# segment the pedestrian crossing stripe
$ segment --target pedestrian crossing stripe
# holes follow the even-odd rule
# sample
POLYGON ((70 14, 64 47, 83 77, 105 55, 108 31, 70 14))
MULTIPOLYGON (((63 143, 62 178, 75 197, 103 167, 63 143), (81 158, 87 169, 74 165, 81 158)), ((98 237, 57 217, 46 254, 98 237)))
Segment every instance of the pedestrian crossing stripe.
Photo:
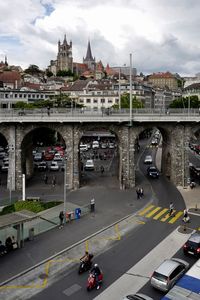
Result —
POLYGON ((169 209, 167 208, 156 207, 155 205, 150 205, 144 209, 141 211, 140 211, 138 215, 140 216, 144 216, 146 218, 153 218, 153 220, 159 220, 162 222, 167 222, 171 224, 175 223, 183 214, 183 211, 178 211, 177 213, 174 209, 173 214, 174 215, 169 215, 169 209))
POLYGON ((177 213, 169 222, 171 224, 173 224, 179 217, 183 215, 183 212, 181 211, 177 213))
POLYGON ((153 205, 151 205, 149 206, 139 213, 139 216, 142 216, 146 214, 146 212, 147 212, 153 208, 154 207, 156 206, 153 205))
POLYGON ((157 213, 155 212, 158 212, 161 208, 162 207, 158 207, 154 209, 145 216, 146 218, 150 218, 151 217, 155 214, 157 213))
POLYGON ((164 209, 160 211, 157 215, 152 218, 155 220, 157 220, 169 210, 166 208, 164 208, 164 209))

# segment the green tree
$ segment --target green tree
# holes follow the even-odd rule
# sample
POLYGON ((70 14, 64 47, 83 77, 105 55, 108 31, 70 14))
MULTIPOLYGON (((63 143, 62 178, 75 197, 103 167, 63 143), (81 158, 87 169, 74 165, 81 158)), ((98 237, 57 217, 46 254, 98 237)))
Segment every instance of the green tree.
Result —
POLYGON ((169 106, 171 108, 188 108, 189 105, 191 109, 192 108, 199 108, 200 106, 200 102, 197 95, 193 95, 195 96, 185 97, 187 98, 182 97, 184 98, 179 98, 173 101, 169 106))
POLYGON ((68 70, 59 70, 56 75, 62 77, 73 76, 74 75, 70 69, 68 70))
POLYGON ((29 74, 33 76, 34 75, 38 75, 43 74, 43 71, 39 69, 40 68, 36 65, 31 65, 26 69, 23 71, 27 74, 29 74))
POLYGON ((46 73, 47 77, 52 77, 53 75, 53 73, 51 71, 47 70, 46 73))
MULTIPOLYGON (((121 108, 130 108, 130 95, 127 93, 125 93, 121 95, 121 108)), ((136 96, 135 96, 133 97, 132 98, 132 107, 135 108, 143 108, 144 106, 142 102, 136 98, 136 96)), ((119 108, 119 104, 116 104, 112 107, 115 108, 119 108)))

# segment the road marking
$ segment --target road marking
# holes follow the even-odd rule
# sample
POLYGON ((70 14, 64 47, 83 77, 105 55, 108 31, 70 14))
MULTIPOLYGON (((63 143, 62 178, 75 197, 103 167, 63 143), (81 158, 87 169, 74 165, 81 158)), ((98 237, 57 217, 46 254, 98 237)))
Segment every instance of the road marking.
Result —
POLYGON ((181 211, 177 213, 176 214, 168 223, 173 224, 182 214, 183 216, 183 212, 181 211))
POLYGON ((125 273, 117 280, 101 293, 101 294, 94 298, 94 300, 111 300, 122 299, 128 294, 135 294, 148 282, 150 277, 152 273, 161 263, 164 259, 171 258, 177 251, 186 241, 191 234, 183 234, 179 233, 177 229, 169 235, 159 244, 154 248, 143 258, 125 273))
POLYGON ((153 208, 154 207, 156 206, 153 205, 151 205, 149 206, 139 213, 138 215, 141 216, 145 215, 146 213, 147 212, 153 208))
POLYGON ((85 248, 87 253, 89 250, 88 251, 89 247, 89 242, 88 239, 85 243, 85 248))
POLYGON ((158 220, 161 216, 167 212, 169 210, 166 208, 165 207, 162 211, 152 218, 155 220, 158 220))
POLYGON ((150 218, 151 217, 162 208, 160 207, 158 207, 154 209, 145 216, 146 218, 150 218))
POLYGON ((69 297, 70 296, 74 294, 74 293, 78 291, 83 287, 79 286, 81 285, 75 284, 73 285, 67 289, 63 291, 64 294, 69 297))
MULTIPOLYGON (((168 213, 159 221, 164 222, 168 220, 168 219, 172 217, 172 215, 171 217, 169 213, 168 213)), ((173 214, 177 212, 175 211, 174 209, 173 214)))

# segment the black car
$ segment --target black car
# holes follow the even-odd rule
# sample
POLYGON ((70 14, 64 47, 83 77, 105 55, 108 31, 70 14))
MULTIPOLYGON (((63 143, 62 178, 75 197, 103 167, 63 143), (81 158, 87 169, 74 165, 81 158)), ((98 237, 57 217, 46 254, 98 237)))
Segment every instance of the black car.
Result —
POLYGON ((37 167, 38 170, 41 171, 46 171, 48 169, 48 165, 47 162, 43 161, 39 163, 37 167))
POLYGON ((149 167, 148 167, 147 171, 147 175, 152 178, 158 178, 159 176, 159 172, 155 166, 151 166, 149 167))
POLYGON ((200 257, 200 233, 196 232, 194 233, 193 233, 184 245, 183 248, 184 254, 189 254, 193 255, 197 257, 200 257))

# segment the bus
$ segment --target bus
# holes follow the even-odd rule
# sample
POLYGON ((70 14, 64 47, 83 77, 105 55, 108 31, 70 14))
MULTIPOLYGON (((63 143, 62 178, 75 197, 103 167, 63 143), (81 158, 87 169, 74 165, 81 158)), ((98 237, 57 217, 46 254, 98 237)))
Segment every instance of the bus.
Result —
POLYGON ((185 274, 174 286, 162 299, 163 300, 176 300, 174 299, 181 300, 200 300, 200 258, 185 274))

